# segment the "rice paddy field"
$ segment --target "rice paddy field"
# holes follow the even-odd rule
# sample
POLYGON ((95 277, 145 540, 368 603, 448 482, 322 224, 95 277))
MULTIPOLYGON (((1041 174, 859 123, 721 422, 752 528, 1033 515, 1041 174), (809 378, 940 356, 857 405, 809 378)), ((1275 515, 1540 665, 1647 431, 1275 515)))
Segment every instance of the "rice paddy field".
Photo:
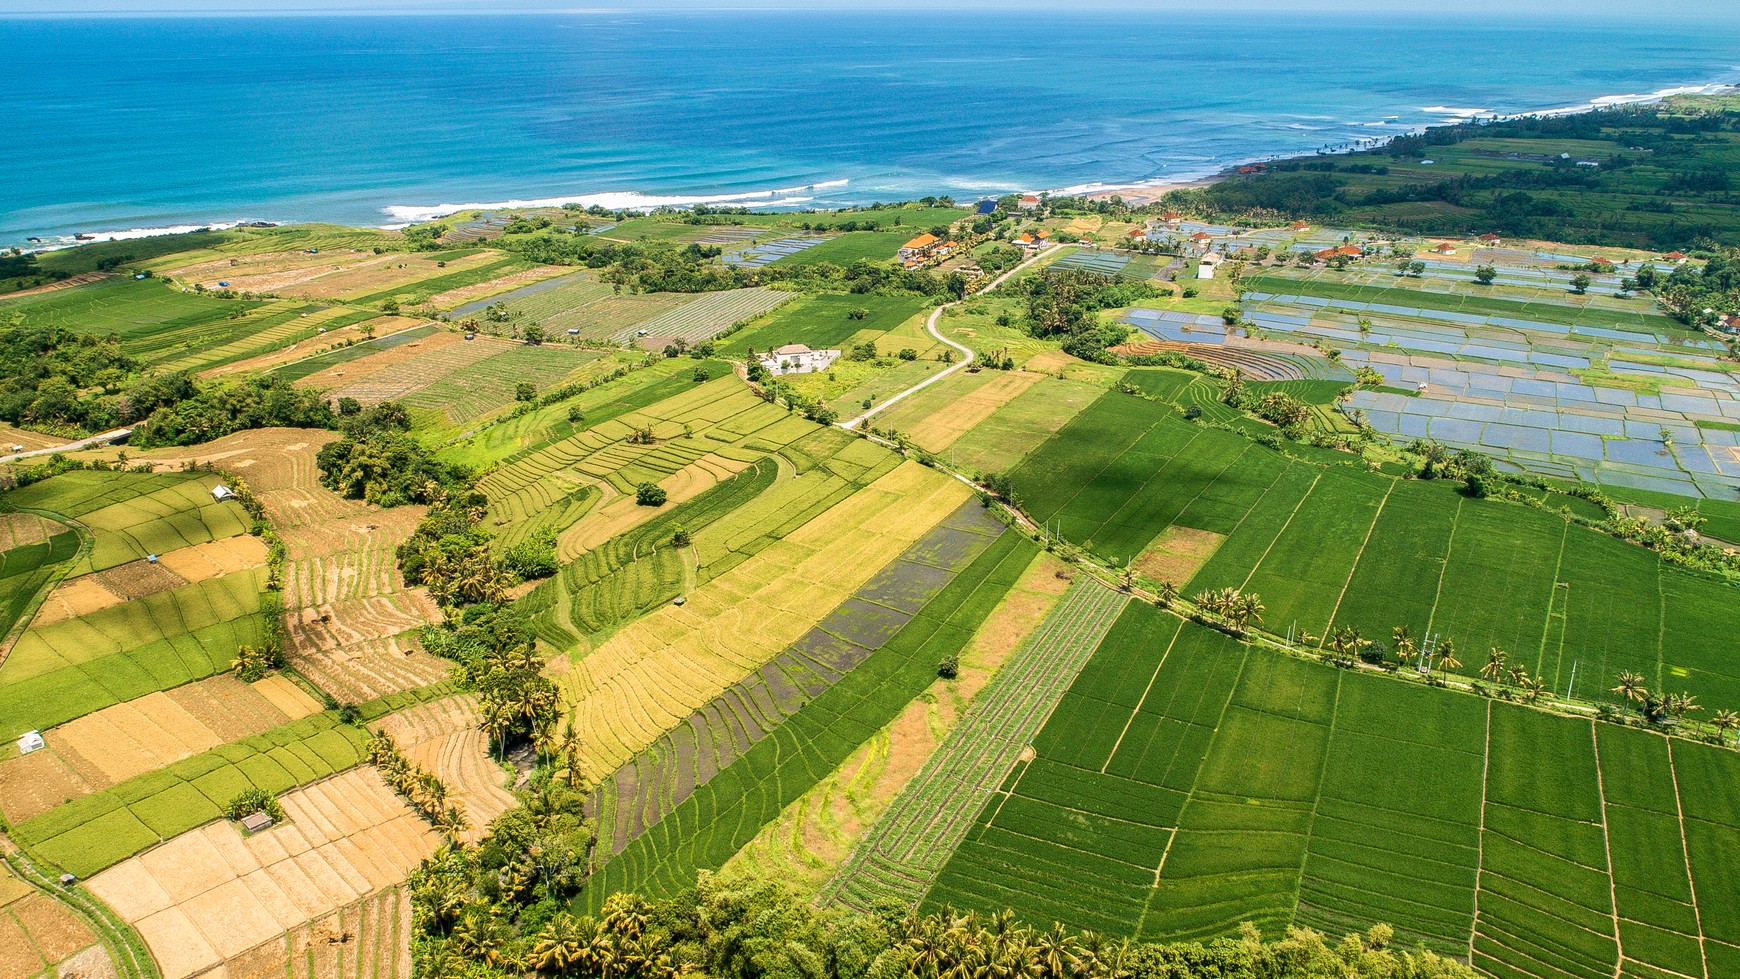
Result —
POLYGON ((1271 935, 1294 923, 1338 933, 1385 920, 1400 939, 1464 958, 1494 976, 1724 975, 1739 950, 1720 882, 1730 862, 1736 820, 1719 802, 1740 767, 1740 755, 1709 746, 1258 652, 1143 606, 1129 607, 1008 779, 979 806, 976 824, 923 898, 928 906, 1011 908, 1027 919, 1154 939, 1207 939, 1252 922, 1271 935))
POLYGON ((1392 627, 1406 624, 1416 636, 1450 638, 1465 652, 1501 647, 1558 693, 1601 699, 1618 671, 1637 671, 1656 689, 1689 690, 1712 704, 1740 703, 1740 673, 1722 650, 1715 611, 1732 600, 1733 586, 1667 563, 1643 549, 1575 524, 1561 514, 1464 496, 1445 483, 1401 480, 1326 459, 1291 458, 1233 434, 1183 422, 1172 407, 1114 392, 1105 394, 1011 472, 1027 512, 1071 541, 1086 542, 1113 561, 1141 566, 1162 528, 1177 527, 1218 536, 1200 569, 1176 583, 1188 593, 1228 586, 1262 595, 1266 628, 1279 633, 1300 629, 1320 639, 1335 626, 1352 625, 1369 638, 1387 637, 1392 627))
POLYGON ((852 342, 875 337, 895 329, 924 308, 923 300, 915 297, 832 295, 825 294, 803 297, 777 310, 768 317, 729 337, 720 347, 722 355, 742 357, 750 349, 764 351, 791 343, 803 343, 814 349, 842 349, 852 342), (852 313, 862 310, 866 315, 855 319, 852 313))
POLYGON ((1601 276, 1586 297, 1571 294, 1565 283, 1571 273, 1527 264, 1497 265, 1501 275, 1490 287, 1474 283, 1467 267, 1433 260, 1419 279, 1374 269, 1270 273, 1245 279, 1248 316, 1265 334, 1337 346, 1344 365, 1369 367, 1384 376, 1390 389, 1357 392, 1349 405, 1378 430, 1404 440, 1419 437, 1488 453, 1504 468, 1619 488, 1728 500, 1740 482, 1740 383, 1721 357, 1720 345, 1653 311, 1647 299, 1616 299, 1613 276, 1601 276))
POLYGON ((16 633, 0 669, 0 726, 7 730, 46 729, 84 715, 229 669, 238 647, 262 640, 268 627, 259 613, 265 551, 245 536, 251 522, 236 501, 218 502, 210 496, 218 478, 177 473, 147 474, 93 471, 68 473, 4 494, 0 505, 53 515, 62 524, 78 527, 84 543, 62 531, 34 544, 6 551, 5 565, 19 570, 0 579, 8 591, 8 609, 34 613, 29 625, 16 633))

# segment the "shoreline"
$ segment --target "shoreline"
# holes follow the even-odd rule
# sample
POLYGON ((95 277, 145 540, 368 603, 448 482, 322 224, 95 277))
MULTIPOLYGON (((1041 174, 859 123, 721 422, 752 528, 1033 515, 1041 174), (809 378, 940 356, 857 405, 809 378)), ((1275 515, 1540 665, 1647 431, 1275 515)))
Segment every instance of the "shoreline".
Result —
MULTIPOLYGON (((1583 102, 1507 114, 1491 113, 1475 108, 1424 107, 1456 113, 1445 121, 1343 144, 1314 153, 1278 153, 1235 160, 1206 175, 1179 174, 1149 179, 1082 183, 1052 190, 1026 190, 987 184, 974 200, 1013 193, 1035 193, 1102 201, 1118 195, 1135 207, 1154 203, 1171 191, 1206 188, 1234 176, 1243 167, 1311 156, 1339 156, 1382 149, 1395 140, 1450 125, 1567 116, 1621 107, 1657 104, 1677 96, 1740 93, 1740 73, 1730 72, 1717 81, 1669 87, 1645 94, 1601 95, 1583 102)), ((708 204, 805 212, 819 190, 833 190, 851 185, 852 177, 834 179, 761 191, 683 195, 636 191, 595 191, 568 195, 457 204, 388 204, 379 209, 388 222, 357 226, 392 231, 462 212, 556 207, 570 203, 646 213, 665 207, 682 208, 708 204)), ((244 217, 201 224, 183 222, 166 226, 78 232, 68 235, 35 235, 1 247, 15 247, 26 253, 43 253, 92 244, 212 230, 325 222, 322 218, 288 221, 244 217)), ((815 208, 819 212, 838 212, 868 205, 851 203, 815 208)))

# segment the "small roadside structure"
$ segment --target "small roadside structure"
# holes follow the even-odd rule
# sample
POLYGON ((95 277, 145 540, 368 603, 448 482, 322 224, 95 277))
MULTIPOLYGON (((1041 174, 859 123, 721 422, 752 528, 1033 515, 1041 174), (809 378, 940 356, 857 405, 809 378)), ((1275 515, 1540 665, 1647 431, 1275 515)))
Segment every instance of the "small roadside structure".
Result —
POLYGON ((46 747, 44 739, 38 730, 32 730, 27 732, 17 740, 17 746, 20 754, 28 754, 46 747))
POLYGON ((220 484, 211 489, 211 495, 215 501, 221 502, 229 500, 235 497, 235 493, 227 486, 220 484))
POLYGON ((841 350, 814 350, 803 344, 787 344, 768 352, 760 358, 760 365, 774 375, 806 374, 825 370, 841 356, 841 350))

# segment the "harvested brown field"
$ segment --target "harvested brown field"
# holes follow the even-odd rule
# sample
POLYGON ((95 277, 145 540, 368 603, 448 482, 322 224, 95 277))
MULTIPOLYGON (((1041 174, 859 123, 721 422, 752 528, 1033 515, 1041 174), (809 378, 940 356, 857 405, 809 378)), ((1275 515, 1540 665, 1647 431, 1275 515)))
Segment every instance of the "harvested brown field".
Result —
POLYGON ((268 547, 261 538, 243 535, 177 549, 160 555, 158 565, 189 582, 201 581, 227 574, 263 566, 268 556, 268 547))
POLYGON ((273 707, 285 715, 288 720, 293 721, 319 713, 323 708, 322 704, 301 687, 287 677, 280 675, 275 675, 255 682, 249 685, 273 707))
POLYGON ((222 968, 223 979, 410 979, 411 901, 403 886, 381 890, 228 959, 222 968))
POLYGON ((286 553, 283 587, 286 607, 311 607, 395 593, 401 580, 396 564, 395 549, 409 538, 428 510, 422 506, 407 506, 385 510, 371 509, 349 517, 299 527, 285 537, 286 553))
POLYGON ((33 451, 56 448, 68 444, 70 440, 23 429, 4 423, 0 423, 0 455, 7 455, 15 451, 14 446, 22 445, 25 451, 33 451))
POLYGON ((136 600, 154 594, 183 586, 188 582, 160 563, 144 560, 130 562, 88 575, 104 587, 118 595, 125 601, 136 600))
POLYGON ((64 581, 46 595, 33 620, 32 625, 39 627, 73 619, 120 603, 124 598, 104 585, 93 575, 85 575, 64 581))
MULTIPOLYGON (((437 620, 439 614, 431 608, 419 616, 402 611, 389 599, 373 599, 347 604, 343 609, 325 613, 332 617, 328 622, 291 621, 290 640, 286 653, 290 665, 325 691, 347 702, 361 702, 391 693, 428 686, 448 677, 449 664, 423 651, 416 633, 423 623, 437 620)), ((321 614, 312 608, 301 614, 321 614)))
POLYGON ((1225 535, 1181 526, 1172 526, 1163 531, 1155 540, 1133 563, 1136 570, 1142 575, 1156 582, 1171 582, 1180 585, 1188 581, 1213 555, 1225 539, 1225 535))
POLYGON ((449 309, 477 299, 495 295, 548 279, 574 273, 574 268, 556 266, 537 266, 482 283, 458 288, 434 295, 427 302, 440 309, 449 309))
POLYGON ((0 863, 0 979, 28 979, 35 976, 58 976, 62 979, 73 979, 65 964, 78 959, 73 968, 85 979, 105 979, 116 974, 95 934, 74 912, 51 897, 23 884, 6 872, 0 863), (15 884, 24 889, 21 893, 7 884, 15 884), (4 900, 8 893, 13 895, 12 900, 4 900), (94 949, 95 955, 85 954, 94 949))
POLYGON ((438 332, 428 336, 384 349, 353 361, 332 366, 303 378, 296 382, 300 386, 329 389, 342 385, 359 383, 379 371, 446 348, 466 343, 461 335, 448 332, 438 332))
POLYGON ((26 513, 2 513, 0 517, 0 551, 41 542, 66 529, 63 525, 43 517, 26 513))
POLYGON ((469 843, 481 838, 490 823, 514 804, 514 796, 506 788, 508 774, 489 756, 488 741, 480 729, 476 695, 467 694, 421 704, 384 718, 375 726, 387 732, 411 762, 439 777, 449 790, 449 796, 463 808, 470 828, 461 836, 469 843))
POLYGON ((944 450, 958 439, 1040 380, 1042 375, 1025 371, 1006 372, 955 400, 944 409, 933 413, 912 427, 908 433, 916 443, 933 452, 944 450))
POLYGON ((461 370, 513 346, 505 342, 480 337, 474 340, 448 344, 420 351, 418 356, 407 358, 357 377, 337 377, 345 368, 367 363, 372 357, 314 375, 300 383, 308 387, 316 377, 332 373, 335 385, 328 393, 332 399, 351 397, 366 406, 399 399, 438 382, 461 370))
MULTIPOLYGON (((425 324, 423 320, 410 317, 382 315, 373 319, 333 329, 310 338, 258 356, 213 367, 199 373, 201 378, 213 378, 235 374, 262 371, 300 360, 352 342, 361 342, 369 336, 384 337, 425 324)), ((333 307, 336 312, 342 313, 348 310, 344 307, 333 307)))
MULTIPOLYGON (((393 793, 373 768, 363 766, 281 796, 288 821, 247 838, 228 821, 218 821, 180 835, 93 877, 88 886, 143 937, 167 979, 186 979, 245 955, 287 934, 320 942, 322 934, 305 930, 359 900, 399 886, 439 841, 429 827, 393 793)), ((336 961, 337 947, 348 942, 326 942, 336 961)), ((342 926, 329 938, 342 937, 342 926)))
POLYGON ((384 264, 396 256, 377 256, 368 250, 325 250, 312 254, 304 250, 263 253, 216 260, 169 270, 168 274, 189 282, 216 289, 218 281, 229 282, 229 288, 257 293, 301 292, 296 288, 335 274, 365 266, 384 264))

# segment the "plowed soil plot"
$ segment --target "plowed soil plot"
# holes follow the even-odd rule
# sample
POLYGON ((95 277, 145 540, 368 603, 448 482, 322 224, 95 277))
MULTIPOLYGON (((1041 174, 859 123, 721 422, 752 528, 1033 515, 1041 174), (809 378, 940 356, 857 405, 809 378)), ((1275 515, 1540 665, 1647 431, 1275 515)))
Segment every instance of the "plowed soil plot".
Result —
MULTIPOLYGON (((352 397, 366 406, 399 399, 441 381, 490 356, 512 348, 506 344, 481 338, 471 341, 463 341, 419 351, 417 356, 405 358, 355 380, 334 377, 336 384, 329 392, 332 398, 352 397)), ((318 383, 310 379, 307 384, 318 383)))
POLYGON ((350 269, 387 264, 390 256, 376 256, 364 250, 324 250, 312 254, 305 250, 273 252, 222 259, 172 270, 172 274, 190 282, 214 289, 219 281, 229 282, 229 289, 259 293, 290 291, 301 294, 316 281, 350 269))
POLYGON ((113 979, 115 971, 106 954, 97 943, 97 937, 70 909, 47 895, 33 890, 10 875, 0 863, 0 979, 26 979, 43 974, 71 979, 113 979))
POLYGON ((188 832, 91 878, 89 888, 140 932, 167 979, 189 978, 373 893, 401 884, 420 860, 434 851, 438 838, 390 789, 372 768, 362 767, 282 796, 287 822, 245 839, 234 824, 222 820, 188 832))
POLYGON ((225 964, 228 979, 410 979, 411 900, 404 886, 391 888, 358 900, 229 959, 225 964))

